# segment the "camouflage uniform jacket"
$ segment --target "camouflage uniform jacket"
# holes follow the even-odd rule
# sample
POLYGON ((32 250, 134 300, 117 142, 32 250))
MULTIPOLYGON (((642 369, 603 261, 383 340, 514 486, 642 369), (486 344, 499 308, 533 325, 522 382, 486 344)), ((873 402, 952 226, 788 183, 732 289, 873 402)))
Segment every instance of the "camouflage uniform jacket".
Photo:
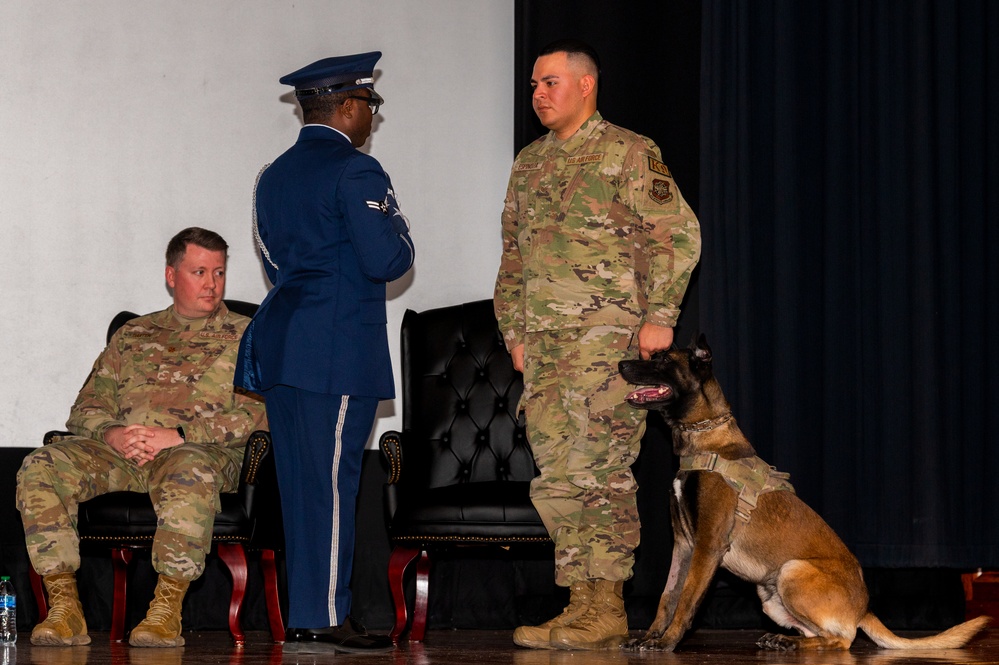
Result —
POLYGON ((114 335, 96 362, 71 411, 67 427, 74 435, 103 441, 103 433, 111 427, 138 424, 171 428, 183 426, 187 441, 198 443, 215 443, 229 447, 241 447, 254 430, 266 428, 265 408, 261 401, 234 392, 233 376, 240 337, 251 319, 231 312, 222 303, 215 313, 204 319, 182 320, 175 315, 173 307, 128 321, 114 335))
POLYGON ((513 165, 503 212, 503 251, 494 297, 497 319, 509 350, 524 342, 525 333, 602 325, 620 325, 636 329, 645 321, 665 327, 675 327, 681 301, 700 253, 699 223, 677 188, 657 146, 647 138, 611 124, 595 112, 574 135, 562 142, 551 132, 522 150, 513 165))

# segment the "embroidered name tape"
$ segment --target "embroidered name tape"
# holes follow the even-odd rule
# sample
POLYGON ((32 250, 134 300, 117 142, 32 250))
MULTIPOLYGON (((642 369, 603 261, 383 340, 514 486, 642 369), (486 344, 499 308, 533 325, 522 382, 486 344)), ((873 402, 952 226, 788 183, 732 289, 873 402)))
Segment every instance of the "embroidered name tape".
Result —
POLYGON ((539 170, 543 167, 541 162, 531 162, 529 163, 519 163, 514 166, 514 172, 521 172, 539 170))
POLYGON ((203 337, 217 339, 228 341, 236 341, 239 339, 239 335, 234 333, 226 333, 210 331, 200 331, 200 337, 203 337))
POLYGON ((567 165, 573 165, 590 163, 595 162, 599 162, 603 159, 604 155, 603 153, 593 153, 595 154, 580 155, 574 156, 567 159, 567 165))

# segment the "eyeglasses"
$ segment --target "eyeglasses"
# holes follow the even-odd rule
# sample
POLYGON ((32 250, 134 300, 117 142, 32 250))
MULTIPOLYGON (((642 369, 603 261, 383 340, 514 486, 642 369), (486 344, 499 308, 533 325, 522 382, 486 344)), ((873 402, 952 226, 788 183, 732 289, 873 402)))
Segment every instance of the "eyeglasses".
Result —
POLYGON ((373 115, 378 113, 379 108, 384 102, 383 98, 372 90, 370 96, 350 96, 347 98, 363 101, 368 105, 373 115))

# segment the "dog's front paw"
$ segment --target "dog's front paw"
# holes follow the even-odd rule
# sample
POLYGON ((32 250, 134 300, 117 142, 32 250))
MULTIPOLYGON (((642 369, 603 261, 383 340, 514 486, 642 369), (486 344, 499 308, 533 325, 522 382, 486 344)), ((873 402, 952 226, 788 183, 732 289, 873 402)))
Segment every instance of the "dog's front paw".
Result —
POLYGON ((660 638, 647 636, 641 638, 631 640, 623 645, 623 649, 631 651, 647 651, 672 652, 676 645, 660 638))
POLYGON ((788 636, 780 634, 769 633, 762 636, 757 642, 756 645, 762 649, 781 651, 788 651, 797 649, 797 641, 788 636))

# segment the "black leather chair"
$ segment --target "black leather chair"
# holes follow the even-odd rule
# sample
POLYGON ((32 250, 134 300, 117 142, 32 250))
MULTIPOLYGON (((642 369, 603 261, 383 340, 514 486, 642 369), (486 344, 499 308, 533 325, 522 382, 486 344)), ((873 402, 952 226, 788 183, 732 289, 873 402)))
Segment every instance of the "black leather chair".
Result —
POLYGON ((473 545, 550 544, 549 536, 529 497, 529 483, 537 472, 516 408, 523 388, 522 375, 514 370, 498 330, 490 299, 421 312, 407 311, 402 322, 403 431, 383 433, 379 444, 390 469, 384 497, 392 549, 388 573, 396 617, 391 636, 397 640, 408 624, 403 582, 405 571, 418 556, 416 601, 410 640, 423 641, 426 626, 431 551, 473 545))
MULTIPOLYGON (((238 491, 220 495, 222 511, 216 515, 213 531, 212 547, 226 565, 232 577, 233 586, 229 610, 229 630, 237 646, 245 645, 245 637, 240 624, 240 616, 247 585, 247 550, 260 552, 269 624, 274 642, 283 642, 285 634, 279 599, 275 553, 284 547, 283 524, 269 432, 256 430, 250 437, 246 446, 238 491)), ((114 577, 114 602, 112 612, 111 642, 121 642, 125 637, 127 570, 134 549, 150 549, 158 521, 148 494, 133 492, 113 492, 80 503, 78 517, 78 530, 81 546, 99 546, 111 549, 114 577)), ((47 617, 47 603, 40 577, 31 568, 30 573, 33 592, 39 608, 39 622, 47 617)), ((225 300, 230 310, 251 317, 257 306, 243 301, 225 300)), ((122 324, 138 315, 130 312, 122 312, 114 317, 108 329, 107 340, 122 324)), ((69 432, 53 431, 46 434, 44 444, 50 443, 69 432)))

